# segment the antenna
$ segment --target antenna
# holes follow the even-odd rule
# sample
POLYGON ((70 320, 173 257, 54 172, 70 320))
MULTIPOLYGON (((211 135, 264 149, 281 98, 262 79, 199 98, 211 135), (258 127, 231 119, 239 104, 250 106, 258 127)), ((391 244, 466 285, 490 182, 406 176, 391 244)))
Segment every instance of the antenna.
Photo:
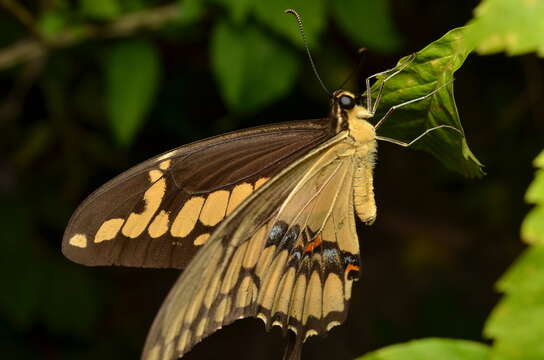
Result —
POLYGON ((331 94, 320 77, 318 73, 317 69, 310 52, 307 41, 303 26, 302 18, 301 17, 296 10, 292 9, 288 9, 284 10, 284 14, 292 14, 295 18, 298 24, 300 33, 307 53, 308 57, 314 73, 319 82, 324 90, 329 97, 331 94))

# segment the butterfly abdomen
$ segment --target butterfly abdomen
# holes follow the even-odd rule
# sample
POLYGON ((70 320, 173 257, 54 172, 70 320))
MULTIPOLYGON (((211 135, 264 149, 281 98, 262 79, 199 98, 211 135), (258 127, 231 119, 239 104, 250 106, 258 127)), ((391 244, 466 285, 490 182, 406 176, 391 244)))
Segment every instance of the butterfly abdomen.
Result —
POLYGON ((376 140, 364 144, 358 148, 356 155, 353 189, 353 198, 355 210, 360 220, 367 224, 372 224, 376 216, 376 207, 373 188, 373 171, 375 163, 376 153, 376 140))
POLYGON ((374 199, 373 184, 373 170, 375 163, 377 144, 375 129, 373 125, 365 120, 373 116, 367 109, 362 106, 356 106, 348 113, 347 120, 349 131, 349 135, 353 139, 355 164, 353 184, 353 202, 355 210, 360 220, 367 224, 371 224, 374 220, 376 216, 376 207, 374 199))

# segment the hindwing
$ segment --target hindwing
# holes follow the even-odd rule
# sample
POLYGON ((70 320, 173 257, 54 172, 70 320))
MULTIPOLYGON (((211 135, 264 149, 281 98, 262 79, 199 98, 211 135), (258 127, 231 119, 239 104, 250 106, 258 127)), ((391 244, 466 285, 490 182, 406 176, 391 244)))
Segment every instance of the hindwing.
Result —
POLYGON ((240 204, 269 179, 296 160, 332 136, 328 120, 307 120, 266 126, 239 131, 190 144, 155 157, 125 172, 104 185, 86 199, 75 212, 68 225, 63 239, 62 252, 73 261, 87 265, 117 265, 147 267, 164 267, 183 268, 208 239, 218 225, 240 204))
POLYGON ((262 318, 268 328, 277 325, 295 332, 297 340, 290 356, 297 359, 302 344, 309 335, 321 335, 343 322, 346 317, 352 282, 359 275, 359 248, 354 223, 352 186, 354 166, 352 146, 347 140, 347 132, 342 132, 293 163, 257 190, 218 227, 182 274, 168 296, 155 320, 147 339, 142 360, 172 360, 184 354, 205 337, 237 319, 248 317, 262 318))

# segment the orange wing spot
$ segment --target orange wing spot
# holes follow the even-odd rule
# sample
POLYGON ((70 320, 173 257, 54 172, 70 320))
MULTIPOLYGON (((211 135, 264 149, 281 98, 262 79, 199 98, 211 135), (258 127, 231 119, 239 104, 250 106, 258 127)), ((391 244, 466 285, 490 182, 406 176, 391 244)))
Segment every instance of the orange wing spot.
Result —
POLYGON ((310 242, 305 246, 304 251, 305 252, 309 252, 313 251, 316 247, 320 245, 322 240, 320 235, 318 235, 314 241, 310 242))
POLYGON ((356 265, 350 264, 346 267, 345 272, 347 273, 353 270, 355 271, 359 271, 360 269, 360 267, 356 265))

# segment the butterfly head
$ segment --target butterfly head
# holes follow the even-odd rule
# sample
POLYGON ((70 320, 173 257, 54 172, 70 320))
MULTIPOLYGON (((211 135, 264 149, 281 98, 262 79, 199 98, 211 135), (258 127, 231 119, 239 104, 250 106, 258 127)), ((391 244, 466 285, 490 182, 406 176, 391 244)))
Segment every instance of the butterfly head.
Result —
POLYGON ((353 136, 357 138, 357 140, 364 142, 375 140, 375 133, 373 125, 367 120, 370 119, 374 116, 366 107, 362 105, 361 98, 346 90, 337 90, 332 94, 331 103, 332 116, 336 121, 338 131, 349 129, 353 136))

